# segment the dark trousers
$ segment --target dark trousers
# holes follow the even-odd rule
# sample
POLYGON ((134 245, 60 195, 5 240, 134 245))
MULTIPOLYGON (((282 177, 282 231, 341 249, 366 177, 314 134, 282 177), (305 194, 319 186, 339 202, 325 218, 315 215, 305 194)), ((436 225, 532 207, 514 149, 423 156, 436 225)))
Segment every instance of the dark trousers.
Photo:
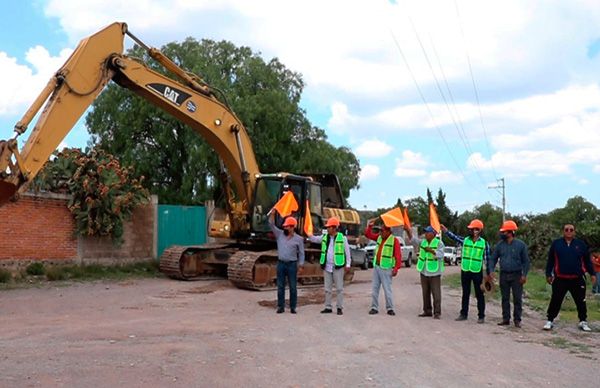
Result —
POLYGON ((471 283, 473 283, 475 294, 477 300, 478 318, 485 318, 485 300, 483 291, 481 290, 481 286, 483 279, 483 272, 481 271, 477 273, 466 271, 461 271, 462 299, 462 303, 460 315, 464 316, 468 316, 470 294, 471 292, 471 283))
POLYGON ((297 305, 297 261, 288 262, 279 260, 277 266, 277 302, 278 308, 285 308, 285 293, 286 277, 288 282, 290 291, 290 299, 289 301, 290 309, 295 310, 297 305))
POLYGON ((554 278, 552 285, 552 294, 549 306, 547 312, 547 317, 549 321, 553 321, 558 314, 567 291, 570 293, 576 305, 579 319, 581 321, 587 321, 586 291, 586 284, 584 276, 574 279, 554 278))
POLYGON ((501 270, 499 282, 502 299, 502 315, 504 321, 510 321, 510 296, 511 290, 513 295, 513 302, 514 306, 513 317, 515 322, 520 322, 522 317, 522 302, 523 286, 520 282, 521 272, 502 272, 501 270))
POLYGON ((431 296, 433 296, 433 316, 441 316, 441 275, 434 276, 430 277, 424 276, 422 273, 420 276, 422 290, 423 302, 423 313, 430 315, 432 314, 432 307, 431 296))

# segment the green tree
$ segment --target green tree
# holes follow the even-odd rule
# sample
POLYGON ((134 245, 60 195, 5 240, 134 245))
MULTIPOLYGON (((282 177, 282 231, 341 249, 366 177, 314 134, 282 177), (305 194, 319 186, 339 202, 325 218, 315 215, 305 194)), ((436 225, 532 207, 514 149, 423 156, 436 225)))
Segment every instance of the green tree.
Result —
POLYGON ((520 217, 518 235, 528 246, 528 253, 533 266, 539 268, 544 268, 546 263, 548 250, 550 245, 556 234, 555 229, 550 220, 550 217, 545 213, 540 215, 527 215, 520 217))
MULTIPOLYGON (((172 42, 160 49, 179 66, 202 77, 231 108, 245 125, 253 144, 254 151, 262 172, 288 171, 295 173, 313 173, 326 172, 338 175, 344 195, 348 196, 351 189, 357 187, 360 169, 359 162, 349 149, 343 147, 337 148, 328 143, 324 130, 311 125, 304 112, 299 105, 304 85, 300 75, 287 69, 276 58, 266 62, 248 47, 236 47, 231 42, 188 39, 180 43, 172 42)), ((133 166, 138 174, 148 177, 146 187, 153 193, 158 194, 161 203, 195 204, 216 197, 222 192, 219 181, 219 163, 214 150, 190 128, 154 106, 111 83, 93 105, 93 109, 85 119, 94 144, 119 157, 124 165, 133 166)), ((127 55, 140 58, 153 70, 164 73, 164 69, 147 56, 147 52, 135 46, 127 55)))
POLYGON ((405 201, 405 206, 408 210, 408 214, 412 225, 414 226, 416 225, 425 226, 429 225, 429 203, 425 201, 422 197, 414 197, 416 198, 411 198, 405 201))
POLYGON ((458 213, 453 211, 447 206, 446 201, 446 194, 439 188, 435 201, 436 209, 440 222, 450 229, 455 228, 458 218, 458 213))
POLYGON ((571 224, 575 225, 577 232, 577 237, 584 239, 592 248, 596 248, 600 247, 600 210, 593 204, 580 196, 576 196, 569 199, 563 208, 556 209, 548 213, 548 219, 553 228, 553 234, 555 239, 562 235, 562 227, 566 224, 571 224))

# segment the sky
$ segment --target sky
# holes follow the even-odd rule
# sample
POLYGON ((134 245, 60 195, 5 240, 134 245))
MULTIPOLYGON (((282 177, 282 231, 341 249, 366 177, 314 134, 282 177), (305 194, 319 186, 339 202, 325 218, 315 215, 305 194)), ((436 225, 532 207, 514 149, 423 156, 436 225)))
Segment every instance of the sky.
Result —
MULTIPOLYGON (((15 1, 0 0, 3 10, 0 19, 0 139, 12 138, 13 128, 55 71, 61 66, 80 40, 115 21, 128 22, 129 30, 148 45, 156 47, 186 38, 226 40, 260 53, 265 60, 277 57, 288 69, 302 74, 305 85, 301 104, 312 124, 324 129, 332 145, 349 147, 359 159, 361 168, 360 188, 350 192, 349 205, 361 210, 394 206, 398 198, 426 197, 427 187, 435 194, 442 188, 449 208, 462 213, 486 202, 502 207, 502 178, 505 186, 506 211, 513 214, 542 213, 564 206, 568 199, 578 194, 600 207, 600 29, 600 4, 595 0, 509 0, 501 1, 461 0, 390 1, 386 0, 253 0, 88 0, 84 1, 48 0, 15 1)), ((84 147, 89 138, 82 119, 59 146, 84 147)))

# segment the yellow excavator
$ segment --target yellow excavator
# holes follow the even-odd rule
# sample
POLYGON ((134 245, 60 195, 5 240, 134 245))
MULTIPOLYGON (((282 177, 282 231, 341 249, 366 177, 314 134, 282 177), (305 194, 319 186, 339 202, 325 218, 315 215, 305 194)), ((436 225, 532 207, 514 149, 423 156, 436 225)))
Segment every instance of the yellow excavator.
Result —
MULTIPOLYGON (((346 207, 337 177, 332 174, 309 174, 297 175, 286 173, 260 174, 251 141, 245 127, 228 106, 219 100, 209 85, 196 75, 183 70, 157 49, 147 46, 129 31, 125 23, 114 23, 82 40, 66 62, 54 75, 15 127, 16 137, 5 141, 0 140, 0 204, 18 196, 41 170, 52 153, 109 82, 113 81, 167 112, 196 131, 219 155, 222 168, 221 180, 225 190, 225 209, 216 210, 209 225, 209 236, 219 237, 218 242, 195 246, 172 246, 165 250, 160 259, 160 271, 175 279, 192 280, 215 276, 226 277, 238 287, 250 289, 266 289, 275 286, 277 253, 266 215, 285 191, 292 191, 300 207, 297 216, 300 234, 305 220, 305 215, 309 213, 317 231, 330 216, 336 215, 344 225, 355 227, 360 224, 358 213, 346 207), (123 54, 125 34, 147 51, 150 57, 162 65, 174 78, 155 72, 138 59, 123 54), (39 111, 39 117, 21 150, 18 149, 17 138, 24 133, 39 111)), ((300 286, 321 283, 322 273, 318 261, 320 250, 308 247, 305 269, 299 277, 300 286)))

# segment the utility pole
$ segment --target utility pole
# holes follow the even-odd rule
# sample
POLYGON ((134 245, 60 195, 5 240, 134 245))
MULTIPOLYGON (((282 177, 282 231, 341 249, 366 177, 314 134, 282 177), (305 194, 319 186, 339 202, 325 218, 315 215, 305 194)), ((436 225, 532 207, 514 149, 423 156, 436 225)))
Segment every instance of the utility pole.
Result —
POLYGON ((502 222, 506 221, 505 220, 505 208, 506 204, 505 189, 505 178, 501 178, 497 180, 497 184, 493 186, 488 186, 488 189, 501 189, 502 199, 502 222))

